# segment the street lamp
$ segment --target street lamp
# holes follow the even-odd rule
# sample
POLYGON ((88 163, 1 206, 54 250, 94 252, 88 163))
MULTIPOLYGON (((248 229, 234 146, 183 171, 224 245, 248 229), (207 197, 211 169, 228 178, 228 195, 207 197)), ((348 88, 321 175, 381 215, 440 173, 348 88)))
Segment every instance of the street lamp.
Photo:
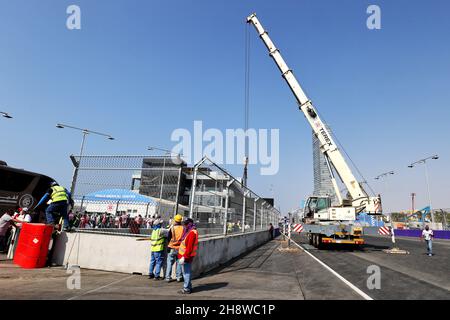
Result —
POLYGON ((0 114, 5 118, 9 119, 13 118, 10 114, 6 112, 0 111, 0 114))
MULTIPOLYGON (((376 180, 380 180, 380 179, 388 177, 388 176, 393 175, 396 173, 393 171, 388 171, 390 172, 386 172, 379 175, 374 178, 376 180)), ((388 192, 388 188, 387 181, 386 179, 384 180, 385 182, 385 191, 387 195, 388 192)))
POLYGON ((391 175, 395 174, 394 173, 394 171, 388 171, 390 172, 383 173, 381 174, 376 177, 375 176, 375 180, 380 180, 378 179, 391 175))
POLYGON ((434 214, 432 208, 431 194, 430 191, 429 178, 428 171, 427 160, 435 160, 439 159, 439 156, 438 155, 434 155, 423 159, 421 159, 412 163, 409 166, 408 164, 408 168, 412 168, 417 164, 424 164, 425 168, 425 172, 427 187, 429 204, 431 215, 431 220, 433 224, 434 222, 434 214))
POLYGON ((177 157, 182 157, 183 155, 184 154, 174 152, 166 149, 155 147, 154 147, 151 146, 146 149, 150 151, 156 150, 165 152, 167 154, 173 154, 179 156, 177 157))
POLYGON ((77 176, 79 163, 81 162, 81 156, 82 158, 85 143, 86 137, 89 134, 93 134, 103 136, 107 138, 109 140, 116 140, 111 135, 91 130, 87 129, 80 128, 64 124, 58 123, 56 126, 57 128, 62 129, 66 128, 75 130, 80 131, 83 133, 82 140, 79 156, 80 157, 80 161, 76 167, 75 168, 73 177, 72 181, 71 190, 70 190, 73 195, 75 187, 77 176))
POLYGON ((106 137, 109 140, 116 140, 111 135, 95 131, 87 129, 84 129, 68 125, 59 123, 55 126, 60 129, 67 128, 77 130, 82 132, 83 136, 82 142, 80 150, 80 157, 82 156, 85 142, 86 135, 90 134, 94 134, 106 137))

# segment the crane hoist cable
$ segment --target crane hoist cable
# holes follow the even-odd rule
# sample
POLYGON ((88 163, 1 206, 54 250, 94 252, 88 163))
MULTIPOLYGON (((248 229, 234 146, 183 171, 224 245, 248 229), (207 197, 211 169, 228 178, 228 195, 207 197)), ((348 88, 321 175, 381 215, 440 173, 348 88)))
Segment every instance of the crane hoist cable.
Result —
POLYGON ((247 130, 249 125, 249 113, 250 91, 250 35, 249 37, 250 26, 246 23, 245 40, 245 89, 244 100, 245 98, 244 105, 244 129, 247 130))
POLYGON ((247 183, 247 170, 248 164, 249 144, 248 137, 246 133, 249 127, 249 122, 250 100, 250 38, 250 25, 246 24, 245 27, 245 52, 244 67, 245 71, 244 72, 245 76, 244 83, 244 120, 245 144, 244 142, 245 148, 244 171, 243 174, 243 183, 246 187, 247 183))

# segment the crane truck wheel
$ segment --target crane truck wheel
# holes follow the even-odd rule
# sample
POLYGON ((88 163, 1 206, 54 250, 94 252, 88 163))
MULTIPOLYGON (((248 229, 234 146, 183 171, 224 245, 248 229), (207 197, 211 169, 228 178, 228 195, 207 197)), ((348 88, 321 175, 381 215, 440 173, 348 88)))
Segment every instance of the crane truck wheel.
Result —
POLYGON ((314 234, 313 235, 313 246, 317 248, 318 246, 318 235, 314 234))
POLYGON ((322 237, 323 236, 319 235, 317 237, 317 249, 319 249, 319 250, 324 248, 324 246, 322 242, 322 237))
POLYGON ((313 235, 312 234, 308 234, 309 244, 309 245, 313 245, 313 235))

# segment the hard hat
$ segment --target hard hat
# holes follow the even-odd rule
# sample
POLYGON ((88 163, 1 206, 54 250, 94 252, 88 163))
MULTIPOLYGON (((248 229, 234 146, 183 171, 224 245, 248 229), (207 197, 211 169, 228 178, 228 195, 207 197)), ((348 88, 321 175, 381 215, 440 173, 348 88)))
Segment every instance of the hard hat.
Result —
POLYGON ((175 214, 174 221, 178 223, 179 223, 181 222, 183 218, 182 215, 178 214, 176 216, 175 214))

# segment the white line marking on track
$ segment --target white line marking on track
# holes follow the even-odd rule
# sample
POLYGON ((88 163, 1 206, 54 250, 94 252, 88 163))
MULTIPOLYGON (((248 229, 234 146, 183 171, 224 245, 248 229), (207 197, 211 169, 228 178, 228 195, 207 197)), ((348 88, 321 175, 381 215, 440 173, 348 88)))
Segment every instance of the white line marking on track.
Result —
POLYGON ((373 300, 373 298, 372 298, 365 293, 350 282, 343 277, 330 267, 316 257, 307 250, 306 250, 292 239, 290 239, 293 243, 299 247, 299 248, 310 256, 324 267, 342 281, 348 286, 361 296, 366 300, 373 300))
POLYGON ((95 289, 90 290, 82 294, 72 297, 66 300, 74 300, 78 298, 86 295, 100 290, 110 286, 121 282, 131 278, 135 276, 133 275, 126 277, 108 284, 97 288, 95 289))

